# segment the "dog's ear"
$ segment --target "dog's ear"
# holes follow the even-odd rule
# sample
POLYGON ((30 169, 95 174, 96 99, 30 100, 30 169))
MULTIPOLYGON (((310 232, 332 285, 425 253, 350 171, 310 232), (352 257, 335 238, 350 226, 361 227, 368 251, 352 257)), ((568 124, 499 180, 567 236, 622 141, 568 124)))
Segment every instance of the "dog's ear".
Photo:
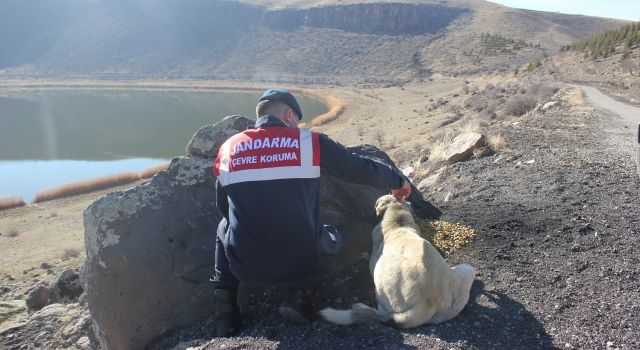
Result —
POLYGON ((385 212, 388 205, 389 205, 389 201, 388 196, 383 196, 378 199, 375 204, 375 216, 377 217, 381 217, 384 213, 385 212))
POLYGON ((376 224, 380 222, 381 221, 387 206, 385 205, 376 205, 373 215, 374 221, 376 224))
POLYGON ((375 204, 374 213, 374 221, 376 224, 380 222, 387 208, 388 204, 388 200, 387 196, 379 197, 375 204))

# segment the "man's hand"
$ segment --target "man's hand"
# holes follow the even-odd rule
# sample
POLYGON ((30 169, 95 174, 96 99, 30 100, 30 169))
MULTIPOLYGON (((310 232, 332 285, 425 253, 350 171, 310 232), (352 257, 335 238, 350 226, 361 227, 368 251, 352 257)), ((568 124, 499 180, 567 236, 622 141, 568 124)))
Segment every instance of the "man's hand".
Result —
POLYGON ((397 198, 406 200, 410 196, 411 192, 411 186, 408 180, 404 178, 403 184, 401 188, 391 190, 391 194, 397 198))

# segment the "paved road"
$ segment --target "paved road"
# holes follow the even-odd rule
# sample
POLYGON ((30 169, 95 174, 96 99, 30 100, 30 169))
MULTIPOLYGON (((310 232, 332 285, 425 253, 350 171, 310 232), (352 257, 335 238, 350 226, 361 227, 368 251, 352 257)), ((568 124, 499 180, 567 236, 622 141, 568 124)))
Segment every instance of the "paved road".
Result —
POLYGON ((597 89, 592 87, 582 86, 581 87, 588 101, 597 106, 608 110, 618 115, 631 125, 636 126, 640 123, 640 108, 635 107, 615 100, 605 95, 597 89))

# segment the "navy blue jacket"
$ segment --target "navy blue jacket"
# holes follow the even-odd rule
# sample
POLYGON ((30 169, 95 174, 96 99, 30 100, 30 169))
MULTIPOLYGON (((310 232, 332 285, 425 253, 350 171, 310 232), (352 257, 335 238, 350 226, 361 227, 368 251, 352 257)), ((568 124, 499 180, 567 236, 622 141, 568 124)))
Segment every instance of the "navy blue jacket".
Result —
POLYGON ((253 285, 282 285, 304 280, 319 273, 318 242, 321 231, 319 200, 319 182, 320 170, 346 181, 388 189, 400 188, 404 178, 398 171, 387 165, 355 155, 325 135, 302 129, 288 128, 277 118, 269 116, 258 118, 254 128, 235 135, 221 146, 214 168, 217 179, 216 188, 218 209, 229 224, 222 239, 232 272, 241 282, 253 285))

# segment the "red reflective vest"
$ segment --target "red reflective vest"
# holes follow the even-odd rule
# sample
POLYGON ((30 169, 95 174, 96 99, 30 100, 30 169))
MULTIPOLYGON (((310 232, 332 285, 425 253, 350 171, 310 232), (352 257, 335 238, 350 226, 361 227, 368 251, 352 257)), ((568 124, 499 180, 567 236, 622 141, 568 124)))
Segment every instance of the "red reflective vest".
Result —
POLYGON ((319 134, 307 130, 284 127, 271 127, 262 129, 253 129, 234 135, 221 146, 214 167, 214 173, 223 186, 244 182, 299 178, 318 178, 320 174, 320 155, 319 134))

